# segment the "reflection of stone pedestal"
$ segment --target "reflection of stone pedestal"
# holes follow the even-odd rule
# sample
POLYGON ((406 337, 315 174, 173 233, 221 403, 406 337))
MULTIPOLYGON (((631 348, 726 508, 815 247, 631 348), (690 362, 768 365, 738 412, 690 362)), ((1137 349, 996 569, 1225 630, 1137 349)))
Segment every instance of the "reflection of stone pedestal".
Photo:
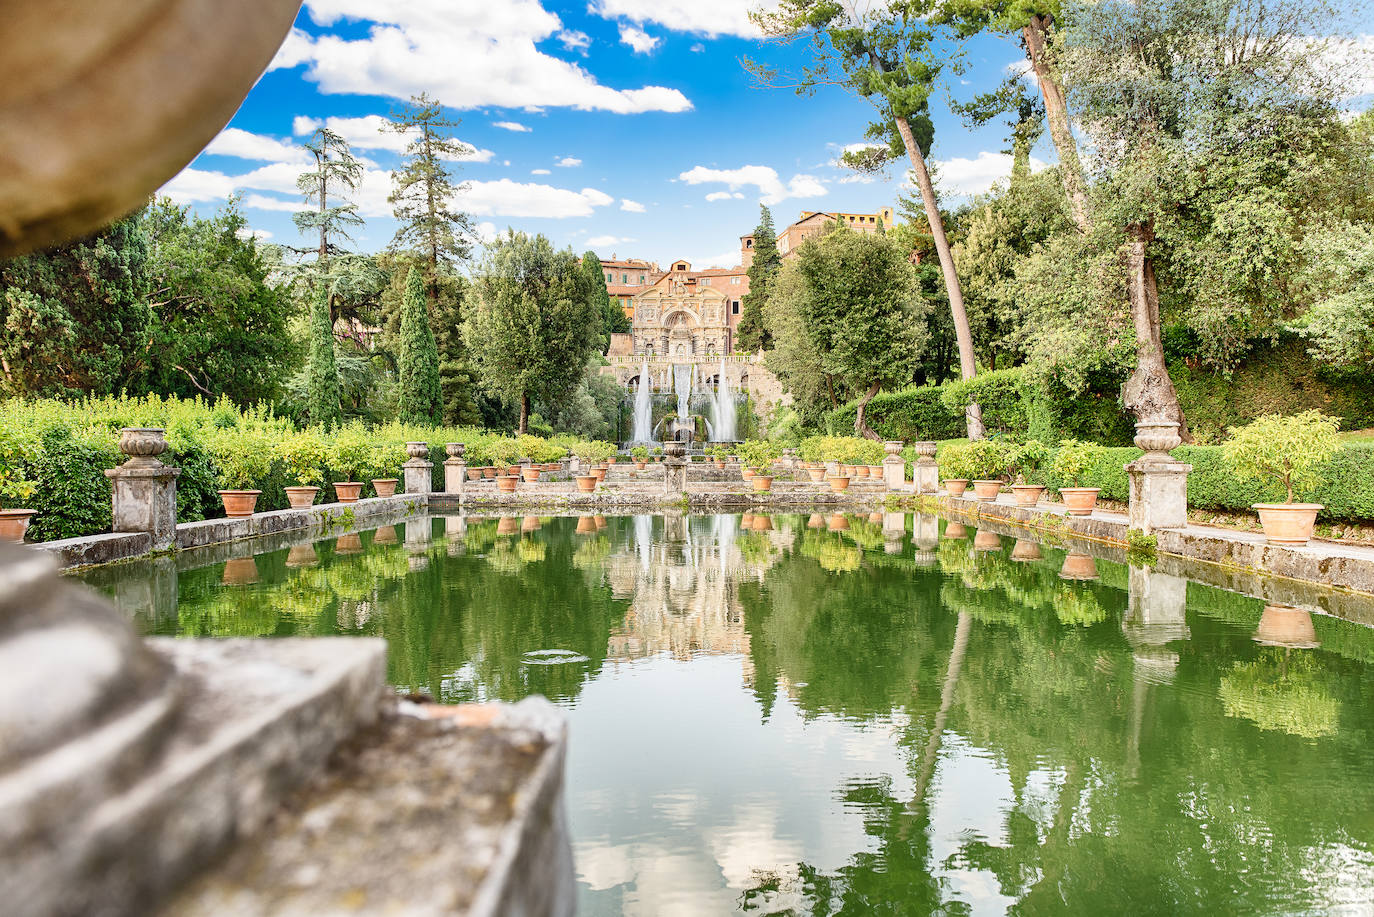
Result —
POLYGON ((1190 635, 1186 622, 1187 580, 1182 577, 1156 571, 1151 567, 1131 566, 1129 570, 1128 593, 1128 610, 1122 621, 1123 631, 1133 646, 1159 645, 1176 640, 1187 640, 1190 635))
POLYGON ((924 441, 915 443, 915 447, 918 457, 913 467, 913 481, 916 492, 923 494, 933 494, 938 492, 939 486, 939 474, 937 465, 934 457, 936 452, 937 444, 932 441, 924 441))
POLYGON ((113 494, 113 532, 148 532, 152 539, 151 550, 155 552, 174 547, 176 538, 176 480, 181 470, 164 464, 156 458, 168 449, 161 428, 126 428, 121 431, 119 448, 130 459, 118 467, 104 472, 111 479, 113 494))
POLYGON ((1143 421, 1137 424, 1136 445, 1146 451, 1145 455, 1124 466, 1129 480, 1128 524, 1130 528, 1148 534, 1156 530, 1181 528, 1187 525, 1187 475, 1192 469, 1191 465, 1174 461, 1167 451, 1182 442, 1177 434, 1177 424, 1169 421, 1143 421))
POLYGON ((467 468, 464 456, 465 452, 465 443, 447 443, 446 452, 449 457, 444 463, 445 493, 463 496, 467 475, 467 468))
POLYGON ((914 516, 913 525, 913 544, 918 550, 927 551, 933 551, 938 547, 939 539, 939 517, 930 513, 919 513, 914 516))
POLYGON ((447 552, 449 556, 460 556, 466 552, 465 538, 467 533, 467 519, 463 516, 447 516, 445 520, 445 534, 447 541, 447 552))
POLYGON ((404 492, 408 494, 427 494, 432 492, 432 474, 433 464, 427 460, 428 444, 421 442, 411 442, 406 444, 407 452, 410 458, 403 466, 404 492))
POLYGON ((906 533, 904 513, 896 513, 888 512, 882 514, 882 528, 885 554, 901 554, 906 533))
POLYGON ((886 486, 892 489, 904 488, 906 482, 905 464, 900 455, 903 444, 899 441, 887 441, 885 445, 885 456, 883 460, 883 475, 886 486))

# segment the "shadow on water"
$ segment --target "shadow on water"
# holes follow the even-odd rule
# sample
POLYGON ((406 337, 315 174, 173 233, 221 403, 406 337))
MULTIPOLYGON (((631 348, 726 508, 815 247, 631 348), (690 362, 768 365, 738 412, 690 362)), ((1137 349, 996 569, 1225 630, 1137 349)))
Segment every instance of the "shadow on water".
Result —
POLYGON ((1374 753, 1374 630, 1315 611, 1330 599, 1262 581, 1226 580, 1254 597, 1199 582, 1217 572, 1125 563, 1125 555, 1085 544, 1038 542, 1022 531, 914 514, 824 514, 608 517, 434 517, 213 560, 163 559, 87 573, 150 633, 205 636, 376 635, 388 640, 391 683, 451 702, 547 695, 566 707, 574 735, 567 777, 584 914, 752 912, 806 914, 1323 912, 1374 907, 1374 753))

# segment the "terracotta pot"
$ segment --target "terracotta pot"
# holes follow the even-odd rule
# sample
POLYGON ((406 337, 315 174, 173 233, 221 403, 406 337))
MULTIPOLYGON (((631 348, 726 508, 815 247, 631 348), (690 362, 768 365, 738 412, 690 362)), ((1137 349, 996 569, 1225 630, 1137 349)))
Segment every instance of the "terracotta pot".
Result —
POLYGON ((608 469, 604 467, 598 467, 592 470, 598 484, 604 482, 608 471, 608 469))
POLYGON ((1320 504, 1297 503, 1287 504, 1270 504, 1258 503, 1251 506, 1257 511, 1262 528, 1268 543, 1283 545, 1304 545, 1311 539, 1318 512, 1324 507, 1320 504))
POLYGON ((473 481, 479 480, 483 477, 482 470, 479 468, 472 467, 467 469, 468 480, 473 481))
POLYGON ((594 491, 599 480, 596 475, 592 474, 580 475, 576 476, 576 481, 580 492, 585 493, 590 493, 594 491))
POLYGON ((359 533, 349 533, 351 534, 342 535, 337 538, 335 548, 335 554, 346 555, 357 554, 363 552, 363 547, 359 533))
POLYGON ((604 515, 597 514, 593 516, 593 521, 595 526, 598 530, 606 527, 607 521, 604 515))
POLYGON ((522 473, 522 468, 518 465, 509 465, 504 469, 506 475, 519 478, 522 473))
POLYGON ((1319 645, 1310 613, 1306 610, 1284 605, 1265 605, 1259 624, 1252 638, 1261 644, 1293 648, 1314 648, 1319 645))
POLYGON ((746 481, 751 480, 757 472, 753 468, 743 467, 741 471, 742 478, 746 481))
POLYGON ((298 568, 312 566, 318 562, 318 557, 314 544, 303 544, 293 546, 289 549, 287 558, 285 563, 288 568, 298 568))
POLYGON ((812 483, 822 483, 825 478, 825 471, 823 467, 819 468, 812 467, 807 471, 812 483))
MULTIPOLYGON (((498 520, 497 535, 510 535, 518 533, 520 529, 520 521, 515 517, 512 516, 508 517, 502 517, 498 520)), ((498 478, 499 483, 502 478, 498 478)))
POLYGON ((1095 558, 1088 554, 1076 553, 1069 553, 1065 557, 1060 573, 1060 578, 1068 580, 1083 580, 1096 579, 1098 575, 1095 558))
POLYGON ((976 498, 981 502, 995 502, 1000 492, 1001 482, 996 480, 988 480, 975 480, 972 482, 976 498))
POLYGON ((755 491, 771 491, 774 478, 770 475, 757 474, 751 479, 751 483, 755 491))
POLYGON ((320 488, 313 486, 295 486, 284 488, 291 509, 302 509, 312 507, 320 488))
POLYGON ((949 494, 954 497, 962 497, 966 490, 969 482, 967 479, 945 479, 944 484, 946 489, 949 494))
POLYGON ((261 490, 221 490, 219 492, 225 511, 226 516, 230 518, 239 518, 248 517, 254 514, 257 500, 261 493, 261 490))
POLYGON ((531 466, 522 470, 522 478, 525 483, 535 483, 539 481, 541 471, 539 468, 531 466))
POLYGON ((828 479, 833 492, 842 492, 848 489, 851 479, 847 476, 833 476, 828 479))
POLYGON ((493 466, 486 466, 481 469, 483 477, 486 479, 494 479, 497 475, 497 469, 493 466))
POLYGON ((980 530, 976 530, 974 538, 973 547, 975 551, 991 551, 1000 549, 1001 544, 999 535, 995 532, 980 530))
POLYGON ((377 497, 381 498, 386 497, 391 497, 395 495, 398 479, 373 479, 372 484, 377 497))
POLYGON ((605 464, 610 465, 615 464, 617 460, 615 456, 607 459, 605 464))
POLYGON ((807 523, 807 527, 813 529, 823 528, 825 525, 825 521, 823 517, 818 514, 811 514, 808 519, 807 523))
POLYGON ((364 485, 360 482, 334 482, 333 485, 338 502, 343 503, 353 503, 358 501, 362 489, 364 485))
POLYGON ((395 545, 399 541, 395 526, 383 526, 374 531, 373 538, 373 544, 388 545, 395 545))
POLYGON ((868 465, 869 477, 873 479, 883 479, 883 469, 881 465, 874 465, 869 467, 868 465))
POLYGON ((862 465, 855 465, 857 466, 852 466, 853 470, 852 476, 862 479, 869 477, 869 470, 868 466, 862 465))
POLYGON ((222 577, 222 582, 227 585, 248 585, 257 583, 259 579, 255 558, 251 557, 230 559, 226 562, 222 577))
POLYGON ((38 511, 31 509, 2 509, 0 513, 0 542, 22 543, 31 520, 38 511))
POLYGON ((961 523, 952 521, 947 523, 944 534, 946 538, 962 540, 967 537, 967 531, 966 526, 961 523))
POLYGON ((753 519, 750 527, 752 531, 771 531, 774 527, 770 516, 766 514, 756 514, 753 519))
POLYGON ((577 534, 587 534, 594 533, 597 529, 594 519, 588 516, 583 516, 578 519, 576 530, 577 534))
POLYGON ((1038 503, 1045 489, 1045 485, 1013 484, 1012 489, 1014 498, 1017 506, 1033 506, 1038 503))
POLYGON ((1096 488, 1060 488, 1060 495, 1067 507, 1069 516, 1090 516, 1094 509, 1100 489, 1096 488))
POLYGON ((827 528, 831 531, 843 531, 849 529, 849 523, 846 517, 842 514, 837 513, 831 515, 827 522, 827 528))
POLYGON ((636 469, 641 471, 645 469, 647 462, 645 461, 637 461, 634 463, 636 469))
POLYGON ((1042 559, 1042 554, 1038 543, 1025 539, 1019 539, 1015 542, 1010 556, 1013 561, 1028 562, 1042 559))
POLYGON ((715 460, 714 463, 715 467, 719 470, 724 470, 726 463, 722 460, 715 460))
POLYGON ((519 482, 519 477, 508 475, 500 475, 496 480, 499 492, 503 494, 509 494, 514 493, 519 482))

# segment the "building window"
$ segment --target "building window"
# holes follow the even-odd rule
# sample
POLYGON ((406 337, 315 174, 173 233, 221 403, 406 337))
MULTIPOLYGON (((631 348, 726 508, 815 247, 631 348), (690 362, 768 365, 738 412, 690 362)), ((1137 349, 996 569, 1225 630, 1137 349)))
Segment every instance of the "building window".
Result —
POLYGON ((612 283, 614 278, 613 273, 607 272, 605 276, 607 283, 612 283))
POLYGON ((733 300, 731 306, 732 315, 740 315, 740 300, 733 300))
POLYGON ((733 276, 730 280, 731 285, 739 285, 741 279, 737 276, 733 276))
POLYGON ((702 278, 701 281, 702 285, 707 286, 712 285, 712 280, 708 277, 706 278, 702 278))
POLYGON ((646 275, 641 274, 639 277, 639 284, 642 285, 646 283, 646 275))

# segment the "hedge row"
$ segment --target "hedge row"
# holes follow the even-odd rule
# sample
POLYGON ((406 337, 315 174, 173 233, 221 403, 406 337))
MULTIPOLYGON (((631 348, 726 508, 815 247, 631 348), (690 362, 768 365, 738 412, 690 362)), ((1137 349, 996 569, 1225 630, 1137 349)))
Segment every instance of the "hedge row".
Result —
POLYGON ((186 522, 223 516, 218 489, 227 488, 226 469, 251 469, 251 487, 262 491, 257 508, 264 512, 288 507, 284 488, 301 482, 279 453, 284 442, 316 437, 315 483, 324 484, 322 499, 333 500, 331 482, 348 478, 338 467, 336 446, 349 442, 357 481, 400 476, 407 441, 428 442, 436 490, 443 488, 444 445, 449 442, 465 442, 469 465, 512 462, 525 455, 536 461, 552 461, 563 456, 576 437, 513 437, 470 428, 431 428, 394 424, 371 428, 352 426, 335 431, 297 431, 289 420, 257 408, 242 409, 230 403, 150 396, 142 398, 101 398, 75 402, 11 399, 0 402, 0 504, 38 510, 29 529, 29 539, 39 541, 103 533, 111 527, 111 485, 104 473, 124 461, 117 445, 121 427, 164 427, 170 448, 161 460, 182 470, 177 482, 177 521, 186 522))
MULTIPOLYGON (((1181 446, 1170 453, 1178 460, 1191 464, 1193 469, 1188 478, 1189 508, 1250 514, 1252 504, 1259 502, 1282 502, 1285 496, 1282 488, 1266 479, 1239 480, 1224 461, 1221 448, 1214 446, 1181 446)), ((1323 504, 1322 518, 1328 521, 1349 522, 1374 521, 1374 443, 1348 443, 1323 469, 1324 483, 1311 491, 1299 494, 1299 499, 1323 504)), ((1142 455, 1142 451, 1134 447, 1107 448, 1081 482, 1082 486, 1101 488, 1101 498, 1122 502, 1128 499, 1128 480, 1123 466, 1142 455)), ((1069 484, 1042 470, 1030 476, 1033 483, 1043 483, 1054 489, 1069 484)), ((1051 448, 1051 455, 1041 468, 1050 468, 1054 452, 1051 448)))

